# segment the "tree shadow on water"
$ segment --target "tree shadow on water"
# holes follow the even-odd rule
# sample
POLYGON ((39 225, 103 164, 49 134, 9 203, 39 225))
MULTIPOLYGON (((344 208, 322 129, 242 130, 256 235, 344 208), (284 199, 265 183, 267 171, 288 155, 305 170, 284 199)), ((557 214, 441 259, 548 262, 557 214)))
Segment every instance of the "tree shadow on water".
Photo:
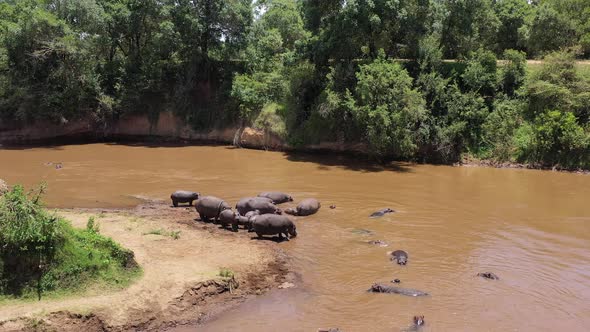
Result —
POLYGON ((294 162, 304 162, 317 164, 319 170, 329 170, 330 167, 337 167, 347 170, 370 173, 387 171, 392 172, 407 173, 412 172, 412 163, 398 162, 397 161, 384 163, 379 163, 368 160, 366 156, 358 155, 350 155, 327 152, 316 152, 312 153, 308 152, 284 152, 284 154, 287 158, 287 160, 294 162))

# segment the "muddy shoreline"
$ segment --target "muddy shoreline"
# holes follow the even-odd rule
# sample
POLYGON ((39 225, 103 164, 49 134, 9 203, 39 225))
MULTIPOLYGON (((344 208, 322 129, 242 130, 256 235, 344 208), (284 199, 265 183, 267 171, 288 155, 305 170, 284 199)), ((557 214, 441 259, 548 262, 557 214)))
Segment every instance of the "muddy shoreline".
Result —
MULTIPOLYGON (((150 294, 143 299, 145 303, 137 303, 127 308, 116 295, 100 305, 89 304, 87 308, 81 308, 74 304, 78 300, 84 302, 86 295, 82 299, 66 298, 62 301, 73 300, 71 305, 58 303, 63 299, 54 300, 46 307, 37 307, 41 303, 30 302, 30 312, 25 302, 22 309, 11 312, 12 304, 0 305, 0 331, 159 331, 181 326, 198 326, 251 298, 264 294, 285 282, 293 282, 295 277, 290 268, 289 258, 275 241, 252 241, 250 234, 241 230, 238 234, 221 229, 217 225, 195 221, 196 215, 193 208, 173 208, 163 201, 151 201, 147 199, 135 208, 129 209, 86 209, 82 208, 68 209, 59 209, 58 213, 66 217, 79 216, 83 219, 90 215, 102 216, 99 222, 107 228, 113 228, 113 232, 119 232, 121 228, 111 227, 116 223, 121 223, 123 218, 139 225, 143 219, 151 225, 144 227, 138 226, 137 231, 144 231, 155 225, 160 225, 164 228, 181 229, 181 237, 201 238, 201 237, 214 238, 222 245, 232 245, 239 250, 251 249, 260 253, 265 258, 252 260, 233 269, 235 276, 231 278, 213 277, 200 281, 185 282, 175 293, 166 288, 156 294, 150 294), (154 295, 165 297, 160 304, 148 303, 154 295), (109 307, 124 306, 120 311, 110 310, 109 307)), ((152 259, 162 259, 139 251, 140 265, 149 273, 147 266, 152 259)), ((182 241, 163 238, 159 238, 150 243, 173 246, 182 241)), ((145 282, 143 277, 128 288, 133 288, 151 280, 148 275, 145 282)), ((194 252, 196 265, 199 255, 208 255, 208 252, 194 252)), ((220 258, 214 263, 224 267, 224 259, 220 258)), ((126 241, 113 238, 123 246, 129 245, 126 241)), ((145 288, 157 288, 163 286, 145 284, 145 288)), ((86 302, 93 303, 93 295, 89 295, 86 302)), ((123 300, 134 292, 122 296, 123 300)), ((170 271, 158 271, 163 275, 170 271)), ((148 237, 143 233, 142 238, 148 237)))

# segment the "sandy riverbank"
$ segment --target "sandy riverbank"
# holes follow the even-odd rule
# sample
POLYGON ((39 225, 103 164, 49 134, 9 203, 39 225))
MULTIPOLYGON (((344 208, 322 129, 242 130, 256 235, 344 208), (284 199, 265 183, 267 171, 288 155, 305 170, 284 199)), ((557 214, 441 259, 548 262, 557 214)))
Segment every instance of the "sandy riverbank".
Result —
POLYGON ((111 210, 89 209, 58 210, 59 214, 71 221, 75 227, 84 227, 90 216, 95 216, 100 226, 101 233, 112 238, 125 247, 134 251, 137 260, 144 270, 143 276, 128 288, 117 292, 89 289, 83 294, 62 299, 44 300, 40 302, 15 302, 0 304, 0 331, 40 330, 45 331, 87 331, 159 330, 174 326, 198 324, 254 295, 260 294, 279 285, 288 278, 287 259, 277 244, 271 241, 256 241, 245 230, 237 233, 219 229, 217 225, 205 224, 194 220, 197 216, 193 208, 173 208, 163 202, 147 202, 131 210, 111 210), (168 235, 145 234, 160 229, 168 232, 180 231, 178 240, 168 235), (219 272, 223 267, 234 272, 235 280, 220 277, 219 272))

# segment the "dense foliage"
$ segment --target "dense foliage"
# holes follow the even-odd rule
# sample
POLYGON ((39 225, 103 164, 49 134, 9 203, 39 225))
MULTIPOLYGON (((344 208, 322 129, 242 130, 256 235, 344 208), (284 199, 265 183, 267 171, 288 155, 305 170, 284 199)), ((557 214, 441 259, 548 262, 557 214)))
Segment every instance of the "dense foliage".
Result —
POLYGON ((162 110, 170 110, 197 129, 248 123, 274 132, 295 145, 325 140, 367 143, 369 153, 380 158, 400 158, 434 162, 453 162, 464 153, 505 161, 516 161, 573 168, 589 166, 590 71, 587 64, 576 65, 576 60, 590 58, 590 2, 586 0, 346 0, 0 0, 0 118, 16 125, 42 119, 64 124, 76 118, 90 118, 103 127, 125 113, 141 112, 155 122, 162 110), (545 59, 541 64, 527 65, 526 59, 545 59))
POLYGON ((98 233, 98 229, 93 220, 89 221, 87 229, 83 230, 74 229, 68 222, 44 210, 40 203, 43 187, 35 192, 25 193, 22 186, 17 185, 0 198, 0 299, 12 296, 30 296, 35 294, 40 298, 42 293, 53 291, 74 291, 90 282, 98 282, 108 285, 124 285, 140 271, 134 261, 132 252, 122 248, 109 238, 104 237, 98 233))

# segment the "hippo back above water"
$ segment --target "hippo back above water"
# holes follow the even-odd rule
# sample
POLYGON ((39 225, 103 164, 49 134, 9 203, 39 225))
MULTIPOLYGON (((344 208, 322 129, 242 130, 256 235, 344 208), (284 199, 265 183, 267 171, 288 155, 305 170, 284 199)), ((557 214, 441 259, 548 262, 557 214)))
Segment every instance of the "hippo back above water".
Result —
POLYGON ((285 193, 279 192, 264 192, 260 194, 259 193, 258 197, 263 197, 271 199, 274 204, 280 204, 288 202, 292 202, 293 200, 292 196, 289 195, 285 193))
POLYGON ((376 293, 383 293, 398 294, 402 295, 415 297, 422 296, 428 296, 429 294, 425 292, 419 290, 407 288, 403 288, 386 285, 376 283, 372 285, 368 291, 376 293))
POLYGON ((189 203, 190 207, 194 201, 199 199, 200 194, 196 192, 180 190, 173 193, 172 193, 170 197, 172 201, 174 207, 177 207, 179 203, 189 203))
POLYGON ((281 210, 274 204, 270 198, 260 197, 249 197, 240 200, 236 205, 236 209, 240 215, 245 216, 249 212, 253 211, 258 210, 260 214, 280 214, 281 210))
POLYGON ((212 196, 206 196, 201 198, 196 202, 195 207, 200 216, 201 220, 206 222, 212 218, 217 221, 221 212, 225 210, 231 210, 231 208, 226 202, 219 198, 212 196))
POLYGON ((297 216, 307 216, 315 214, 319 210, 321 206, 320 202, 317 199, 311 198, 302 201, 298 204, 296 208, 285 209, 285 213, 297 216))

